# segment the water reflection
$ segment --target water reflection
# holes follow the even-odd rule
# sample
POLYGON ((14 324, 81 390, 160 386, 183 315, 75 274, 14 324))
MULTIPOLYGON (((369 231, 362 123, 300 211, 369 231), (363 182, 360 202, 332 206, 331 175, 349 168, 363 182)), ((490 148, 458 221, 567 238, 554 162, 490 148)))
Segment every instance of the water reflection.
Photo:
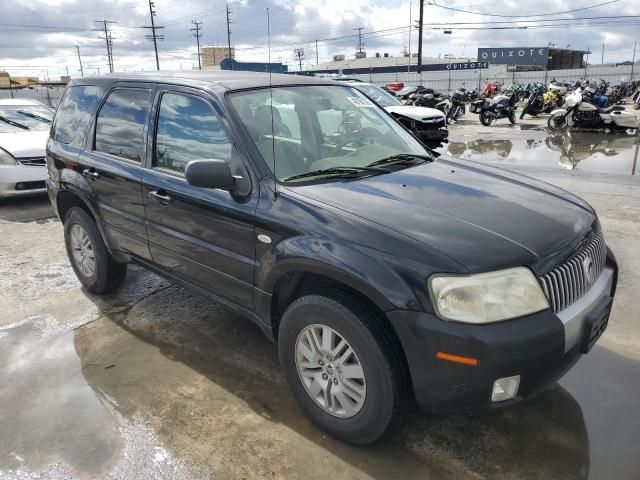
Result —
POLYGON ((640 145, 640 138, 635 136, 586 132, 566 132, 557 134, 551 134, 544 138, 498 140, 479 139, 465 142, 451 142, 443 149, 450 155, 476 161, 491 163, 507 163, 524 167, 533 167, 572 170, 580 170, 599 173, 610 173, 628 175, 637 175, 638 149, 640 145))

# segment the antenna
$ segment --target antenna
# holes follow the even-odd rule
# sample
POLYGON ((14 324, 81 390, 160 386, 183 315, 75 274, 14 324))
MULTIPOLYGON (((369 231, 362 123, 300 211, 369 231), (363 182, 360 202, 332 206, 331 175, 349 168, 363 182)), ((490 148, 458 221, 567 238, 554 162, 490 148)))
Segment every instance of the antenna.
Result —
POLYGON ((270 101, 271 123, 272 150, 273 162, 273 171, 275 179, 274 186, 274 201, 277 197, 277 183, 276 166, 275 143, 274 115, 273 108, 272 81, 271 49, 270 34, 270 11, 268 7, 266 8, 267 18, 267 26, 268 48, 268 63, 269 83, 270 101))

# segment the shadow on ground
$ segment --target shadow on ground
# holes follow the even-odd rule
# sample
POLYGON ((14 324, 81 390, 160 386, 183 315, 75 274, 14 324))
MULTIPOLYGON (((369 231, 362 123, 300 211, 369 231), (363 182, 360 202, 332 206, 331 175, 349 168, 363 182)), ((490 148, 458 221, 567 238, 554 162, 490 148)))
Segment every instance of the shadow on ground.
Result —
MULTIPOLYGON (((159 435, 179 455, 185 455, 197 464, 206 463, 226 448, 236 461, 247 462, 247 468, 255 474, 254 456, 267 455, 263 463, 273 475, 295 477, 304 475, 321 476, 318 470, 305 471, 301 464, 335 457, 373 478, 460 478, 587 479, 591 468, 590 441, 581 405, 568 390, 558 385, 523 403, 484 414, 462 415, 434 415, 421 412, 412 407, 403 426, 376 444, 368 447, 352 447, 329 438, 310 424, 294 402, 280 372, 275 346, 265 339, 256 326, 210 302, 177 287, 167 286, 126 309, 113 308, 112 299, 105 297, 93 299, 107 315, 101 320, 76 331, 75 343, 86 381, 100 395, 112 397, 123 415, 143 414, 155 424, 159 435), (284 466, 278 465, 281 452, 284 466)), ((618 371, 637 371, 636 364, 601 347, 596 347, 601 361, 618 371)), ((588 371, 579 372, 579 363, 573 374, 584 382, 593 382, 588 371)), ((623 470, 618 479, 634 478, 632 471, 623 470)), ((612 424, 608 435, 614 437, 618 424, 612 424)), ((637 425, 632 427, 632 437, 637 438, 637 425)))

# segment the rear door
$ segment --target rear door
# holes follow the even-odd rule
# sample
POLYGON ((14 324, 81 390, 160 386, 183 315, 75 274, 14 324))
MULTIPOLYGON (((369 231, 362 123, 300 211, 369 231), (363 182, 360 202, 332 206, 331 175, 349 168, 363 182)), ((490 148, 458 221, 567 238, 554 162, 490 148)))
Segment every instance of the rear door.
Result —
POLYGON ((92 127, 92 136, 79 158, 79 171, 86 180, 83 183, 92 196, 92 203, 97 206, 97 213, 112 249, 136 256, 143 259, 150 259, 145 222, 145 213, 141 190, 142 164, 146 149, 145 141, 154 90, 154 86, 142 84, 117 84, 107 94, 97 112, 92 127))
POLYGON ((222 299, 251 310, 255 256, 254 233, 254 217, 257 201, 257 189, 240 199, 226 191, 193 187, 184 179, 184 170, 189 160, 220 159, 228 162, 233 173, 247 178, 248 173, 226 129, 222 112, 213 99, 196 90, 177 88, 158 90, 154 117, 155 135, 147 142, 154 147, 150 156, 150 168, 143 173, 143 197, 146 207, 148 237, 154 263, 173 275, 212 293, 222 299))

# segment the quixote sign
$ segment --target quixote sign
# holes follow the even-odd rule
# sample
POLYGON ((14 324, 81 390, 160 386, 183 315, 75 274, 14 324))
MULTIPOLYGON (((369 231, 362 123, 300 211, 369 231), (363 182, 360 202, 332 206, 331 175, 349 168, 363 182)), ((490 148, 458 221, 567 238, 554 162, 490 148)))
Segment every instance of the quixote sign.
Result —
POLYGON ((487 61, 493 64, 524 65, 547 65, 549 50, 547 47, 520 47, 516 48, 478 48, 478 61, 487 61))
MULTIPOLYGON (((458 70, 481 69, 485 69, 489 68, 489 62, 483 61, 476 62, 460 62, 448 64, 444 64, 444 68, 448 70, 458 70)), ((441 63, 436 65, 442 65, 441 63)))

